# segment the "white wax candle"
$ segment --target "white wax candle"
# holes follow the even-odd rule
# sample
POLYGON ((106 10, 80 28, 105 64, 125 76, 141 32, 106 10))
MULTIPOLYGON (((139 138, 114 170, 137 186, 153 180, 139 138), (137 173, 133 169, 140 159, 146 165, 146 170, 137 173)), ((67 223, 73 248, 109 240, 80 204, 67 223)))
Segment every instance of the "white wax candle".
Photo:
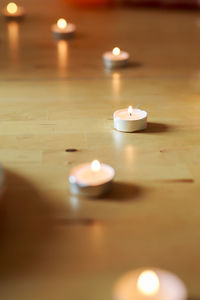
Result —
POLYGON ((104 63, 107 68, 121 67, 126 66, 129 60, 130 56, 128 52, 122 51, 117 47, 115 47, 112 51, 106 52, 103 55, 103 59, 104 63))
POLYGON ((75 25, 71 23, 69 23, 64 19, 62 18, 58 20, 57 23, 52 26, 52 30, 53 34, 56 39, 69 39, 73 37, 75 33, 76 29, 75 25))
POLYGON ((101 194, 108 190, 110 188, 110 184, 112 181, 115 173, 113 168, 108 165, 104 164, 100 164, 98 161, 94 161, 91 163, 87 163, 79 165, 73 168, 70 173, 69 180, 71 188, 72 193, 77 194, 84 194, 90 196, 96 196, 101 194))
POLYGON ((18 6, 16 3, 12 2, 11 2, 5 7, 4 7, 2 12, 5 17, 9 19, 19 19, 23 17, 24 17, 25 13, 25 11, 23 7, 22 6, 18 6))
POLYGON ((185 286, 183 282, 175 275, 167 271, 159 269, 139 269, 128 273, 121 277, 117 282, 114 288, 114 300, 145 300, 149 299, 154 300, 187 300, 187 291, 185 286))
POLYGON ((132 109, 132 107, 130 105, 129 108, 119 110, 115 111, 113 116, 114 124, 114 128, 120 131, 126 132, 130 132, 139 131, 145 129, 147 126, 147 112, 139 109, 132 109))

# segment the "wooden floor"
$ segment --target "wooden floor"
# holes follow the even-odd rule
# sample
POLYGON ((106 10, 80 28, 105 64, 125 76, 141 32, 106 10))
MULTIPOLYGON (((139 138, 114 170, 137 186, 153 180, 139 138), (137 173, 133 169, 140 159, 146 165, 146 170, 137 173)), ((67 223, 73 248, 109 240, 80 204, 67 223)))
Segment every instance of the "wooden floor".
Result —
POLYGON ((143 266, 161 267, 176 273, 187 284, 190 299, 198 300, 200 296, 200 87, 200 15, 194 12, 150 10, 136 10, 118 7, 113 9, 85 10, 68 7, 64 1, 25 0, 28 16, 21 24, 6 23, 1 17, 0 25, 0 160, 7 171, 7 192, 0 204, 0 299, 8 300, 111 300, 114 281, 125 272, 143 266), (68 176, 70 168, 79 163, 98 159, 115 167, 116 175, 113 192, 105 198, 97 200, 79 199, 69 195, 68 176), (149 113, 149 128, 142 133, 124 134, 113 130, 112 113, 117 109, 138 104, 149 113), (111 72, 105 70, 101 60, 102 53, 117 46, 131 53, 132 63, 128 68, 111 72), (78 36, 68 43, 52 41, 50 26, 60 15, 77 24, 78 36), (78 152, 65 152, 70 148, 76 148, 78 152))

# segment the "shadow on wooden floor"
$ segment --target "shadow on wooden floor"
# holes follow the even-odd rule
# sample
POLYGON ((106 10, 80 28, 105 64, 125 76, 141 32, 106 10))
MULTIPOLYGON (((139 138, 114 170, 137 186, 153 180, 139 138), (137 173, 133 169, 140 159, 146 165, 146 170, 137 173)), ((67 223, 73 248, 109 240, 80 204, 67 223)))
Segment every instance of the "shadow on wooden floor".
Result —
POLYGON ((113 187, 110 193, 107 195, 101 197, 100 200, 117 202, 121 202, 138 201, 140 200, 140 196, 144 193, 146 192, 145 188, 137 185, 136 184, 121 182, 114 182, 113 185, 113 187))
POLYGON ((139 132, 142 133, 161 133, 170 131, 174 128, 173 127, 163 123, 149 122, 148 123, 147 128, 143 131, 139 132))
POLYGON ((1 242, 0 253, 0 279, 10 279, 34 273, 35 268, 42 269, 42 265, 45 260, 48 262, 52 254, 51 251, 51 247, 56 241, 56 236, 58 236, 54 223, 55 211, 59 209, 57 204, 55 205, 56 201, 46 197, 33 186, 28 180, 13 172, 6 170, 6 190, 0 201, 0 237, 1 242))

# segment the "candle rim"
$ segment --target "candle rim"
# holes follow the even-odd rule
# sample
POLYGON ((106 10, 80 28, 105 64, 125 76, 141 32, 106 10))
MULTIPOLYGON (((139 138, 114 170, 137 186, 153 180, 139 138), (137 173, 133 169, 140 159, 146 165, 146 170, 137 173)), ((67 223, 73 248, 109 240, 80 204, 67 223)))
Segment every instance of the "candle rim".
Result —
POLYGON ((110 175, 106 180, 102 180, 101 183, 97 184, 89 184, 79 181, 75 180, 74 182, 71 182, 70 179, 71 176, 75 178, 77 177, 75 176, 78 169, 83 168, 91 169, 91 162, 85 162, 87 163, 82 163, 73 167, 70 171, 69 180, 71 183, 75 183, 83 187, 92 186, 97 186, 102 185, 109 181, 110 181, 114 178, 115 174, 115 172, 114 168, 107 164, 103 163, 101 163, 101 169, 102 169, 106 168, 109 172, 109 176, 110 175))
MULTIPOLYGON (((126 112, 128 117, 128 109, 129 108, 124 108, 126 109, 120 109, 115 111, 113 115, 113 118, 119 120, 124 121, 128 121, 126 122, 130 121, 130 122, 134 121, 133 119, 129 118, 126 119, 120 118, 118 114, 124 112, 125 114, 126 112)), ((143 119, 147 117, 147 112, 144 110, 143 110, 136 108, 137 109, 133 109, 132 117, 135 110, 136 111, 139 113, 136 115, 139 115, 140 113, 141 117, 140 119, 143 119)), ((135 121, 137 121, 136 119, 135 121)))

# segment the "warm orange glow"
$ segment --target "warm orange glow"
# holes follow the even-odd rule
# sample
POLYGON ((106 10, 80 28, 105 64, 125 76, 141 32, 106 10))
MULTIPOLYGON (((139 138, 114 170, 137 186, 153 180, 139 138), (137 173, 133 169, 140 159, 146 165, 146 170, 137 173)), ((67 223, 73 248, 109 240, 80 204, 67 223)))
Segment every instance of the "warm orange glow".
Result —
MULTIPOLYGON (((115 71, 112 75, 112 88, 113 94, 117 97, 118 97, 120 93, 121 83, 120 73, 116 72, 115 71)), ((116 100, 115 98, 114 100, 116 100)))
POLYGON ((12 21, 13 22, 8 22, 8 36, 9 46, 10 56, 13 63, 17 63, 18 62, 19 46, 19 26, 18 22, 12 21))
POLYGON ((120 74, 116 72, 112 74, 112 79, 115 80, 119 80, 120 78, 120 74))
POLYGON ((132 116, 133 110, 132 106, 129 106, 128 108, 128 112, 129 116, 132 116))
POLYGON ((57 25, 59 29, 65 29, 67 26, 67 22, 64 18, 60 18, 57 22, 57 25))
POLYGON ((155 294, 158 290, 160 285, 158 275, 157 277, 156 273, 150 270, 149 270, 142 272, 138 279, 137 284, 137 288, 138 286, 139 291, 146 295, 150 295, 155 294))
POLYGON ((95 172, 97 172, 101 169, 101 165, 99 161, 98 160, 94 160, 91 164, 91 170, 95 172))
POLYGON ((15 14, 17 12, 18 8, 18 7, 14 2, 10 2, 7 6, 7 9, 8 13, 13 14, 15 14))
POLYGON ((113 54, 113 55, 117 56, 120 55, 120 51, 121 52, 119 48, 117 47, 115 47, 112 52, 113 54))
POLYGON ((57 46, 58 62, 58 69, 61 77, 66 76, 67 70, 68 54, 68 43, 64 40, 60 40, 57 42, 57 46))

